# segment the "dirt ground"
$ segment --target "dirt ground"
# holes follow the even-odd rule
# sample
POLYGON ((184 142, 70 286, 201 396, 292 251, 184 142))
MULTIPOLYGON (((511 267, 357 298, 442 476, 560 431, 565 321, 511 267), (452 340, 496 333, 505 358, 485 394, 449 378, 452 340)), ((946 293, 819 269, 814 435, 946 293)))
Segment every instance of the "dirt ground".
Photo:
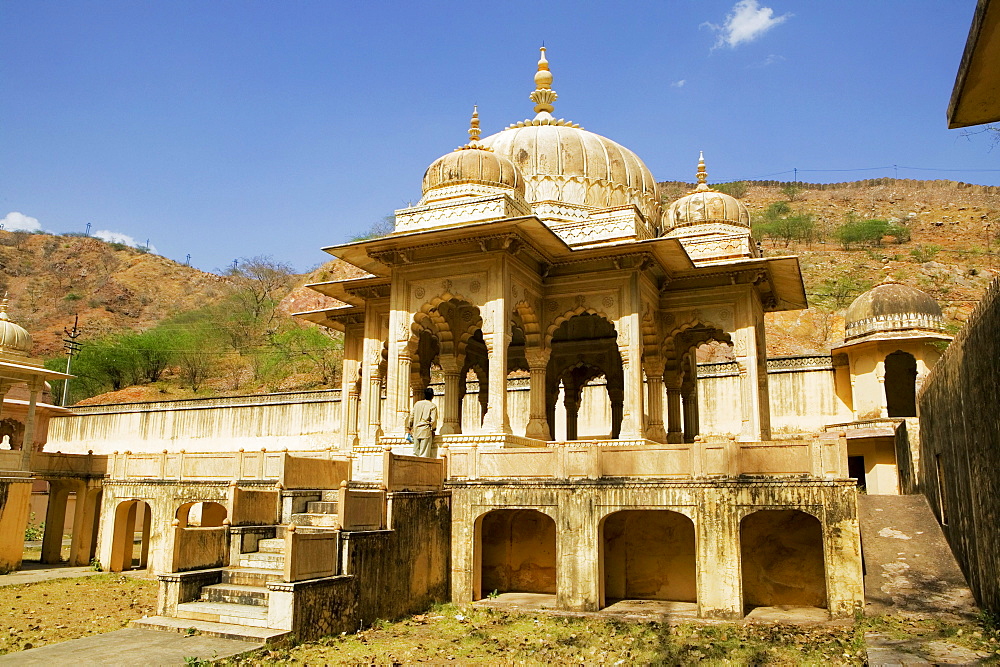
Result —
POLYGON ((1000 634, 980 624, 949 624, 930 619, 906 621, 886 618, 864 619, 850 627, 800 627, 787 625, 695 624, 630 623, 613 620, 514 613, 489 608, 443 605, 429 612, 391 623, 380 622, 356 635, 339 636, 287 648, 265 649, 225 664, 243 665, 266 663, 325 664, 499 663, 600 664, 811 664, 866 665, 864 633, 875 629, 891 637, 941 638, 992 655, 986 663, 1000 662, 1000 634))
POLYGON ((32 584, 0 587, 0 654, 10 653, 44 645, 124 628, 130 620, 155 613, 157 582, 108 574, 91 577, 54 580, 32 584))

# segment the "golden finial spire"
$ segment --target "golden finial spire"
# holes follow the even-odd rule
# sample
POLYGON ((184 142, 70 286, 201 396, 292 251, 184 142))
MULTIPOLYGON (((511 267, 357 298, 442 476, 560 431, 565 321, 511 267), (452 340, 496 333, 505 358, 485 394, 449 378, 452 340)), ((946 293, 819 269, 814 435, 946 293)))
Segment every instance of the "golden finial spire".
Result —
POLYGON ((9 292, 5 291, 2 299, 0 299, 0 320, 10 320, 7 312, 9 301, 9 292))
POLYGON ((707 174, 703 152, 700 150, 698 167, 696 176, 698 184, 695 190, 706 190, 710 189, 707 184, 707 174))
POLYGON ((540 49, 540 56, 537 71, 534 77, 536 88, 529 96, 531 100, 536 103, 534 109, 537 114, 546 113, 551 113, 554 109, 552 104, 558 97, 551 87, 553 77, 549 69, 549 64, 546 58, 546 47, 542 46, 540 49))
POLYGON ((470 144, 473 144, 479 141, 481 133, 478 111, 478 106, 474 104, 474 109, 470 123, 469 134, 470 144))

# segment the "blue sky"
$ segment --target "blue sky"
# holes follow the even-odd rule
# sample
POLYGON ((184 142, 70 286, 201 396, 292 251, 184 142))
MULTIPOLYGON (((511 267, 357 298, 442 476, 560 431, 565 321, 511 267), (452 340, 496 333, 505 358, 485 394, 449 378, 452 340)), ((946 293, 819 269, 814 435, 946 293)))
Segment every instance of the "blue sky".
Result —
POLYGON ((152 245, 160 254, 210 271, 226 267, 234 258, 268 254, 303 271, 329 258, 318 248, 341 242, 418 197, 423 169, 437 157, 464 142, 472 104, 478 104, 485 136, 534 114, 529 99, 539 44, 545 42, 559 98, 554 113, 635 150, 658 180, 693 180, 698 151, 704 149, 711 181, 771 178, 823 182, 892 176, 1000 184, 1000 149, 946 127, 945 112, 975 6, 975 0, 790 1, 786 0, 680 0, 624 3, 536 2, 471 3, 467 2, 161 1, 0 0, 0 86, 0 215, 8 228, 34 224, 54 232, 104 231, 152 245))

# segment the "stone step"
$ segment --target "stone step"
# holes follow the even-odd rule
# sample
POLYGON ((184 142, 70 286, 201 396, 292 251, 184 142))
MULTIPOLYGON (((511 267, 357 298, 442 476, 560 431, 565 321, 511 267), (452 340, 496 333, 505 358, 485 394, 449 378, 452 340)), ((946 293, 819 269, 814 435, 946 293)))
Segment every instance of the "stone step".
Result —
POLYGON ((271 581, 281 581, 284 571, 273 569, 234 567, 226 567, 222 573, 222 583, 227 584, 254 586, 264 586, 271 581))
POLYGON ((270 538, 259 540, 257 545, 258 553, 267 553, 280 554, 284 553, 285 545, 285 541, 283 537, 279 538, 270 538))
POLYGON ((267 606, 269 593, 268 589, 264 586, 256 586, 236 584, 214 584, 203 587, 201 591, 201 600, 207 602, 213 602, 230 603, 246 605, 267 606))
POLYGON ((252 552, 241 554, 238 564, 241 567, 269 569, 274 569, 279 570, 283 569, 285 557, 283 553, 252 552))
POLYGON ((229 603, 195 601, 177 604, 176 617, 182 619, 197 620, 257 627, 267 627, 267 620, 268 608, 264 606, 235 604, 229 603))
POLYGON ((159 616, 154 616, 132 621, 129 625, 137 628, 173 632, 187 635, 192 628, 199 634, 207 636, 266 644, 275 642, 289 635, 289 631, 268 628, 234 624, 159 616))
POLYGON ((291 518, 294 525, 299 526, 307 526, 332 528, 339 525, 339 515, 335 514, 309 513, 302 513, 300 514, 293 514, 291 518))
POLYGON ((315 514, 337 514, 338 502, 320 501, 318 502, 308 502, 306 508, 306 513, 315 514))

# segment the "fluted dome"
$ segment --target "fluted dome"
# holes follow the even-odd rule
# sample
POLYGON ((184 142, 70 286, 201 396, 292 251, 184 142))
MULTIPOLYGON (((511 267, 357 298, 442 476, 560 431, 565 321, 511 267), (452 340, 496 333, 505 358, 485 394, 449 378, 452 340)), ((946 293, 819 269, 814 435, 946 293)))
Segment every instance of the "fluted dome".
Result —
POLYGON ((873 333, 895 331, 916 330, 943 331, 942 310, 933 297, 918 289, 888 279, 856 298, 847 309, 845 316, 845 340, 849 340, 873 333))
POLYGON ((682 228, 705 224, 719 224, 746 228, 750 228, 750 216, 747 207, 738 199, 725 193, 711 189, 707 184, 707 174, 703 156, 701 154, 697 173, 698 185, 695 190, 672 203, 668 209, 664 226, 666 230, 691 231, 682 228))
POLYGON ((423 177, 422 190, 425 197, 434 190, 462 184, 474 184, 513 189, 523 197, 525 190, 524 179, 511 161, 491 151, 475 146, 466 146, 443 156, 434 161, 428 168, 423 177))
POLYGON ((526 181, 526 199, 531 203, 550 200, 596 208, 604 208, 634 204, 652 226, 658 226, 662 215, 654 177, 639 157, 628 149, 607 138, 588 131, 562 120, 537 117, 512 126, 483 140, 483 144, 491 148, 500 156, 507 158, 521 170, 526 181))
POLYGON ((535 102, 536 117, 522 121, 484 139, 482 144, 518 166, 526 182, 526 198, 528 202, 554 201, 594 209, 633 205, 641 212, 650 226, 659 226, 662 212, 654 177, 639 157, 628 149, 607 138, 583 129, 578 125, 552 116, 553 103, 559 96, 551 89, 552 77, 543 49, 535 79, 536 89, 529 97, 535 102))
POLYGON ((26 356, 30 353, 32 346, 32 340, 30 334, 22 327, 9 320, 7 312, 7 300, 5 296, 0 304, 0 354, 12 354, 20 356, 26 356))
POLYGON ((462 196, 484 194, 495 189, 512 190, 523 198, 525 191, 523 176, 510 160, 497 154, 479 142, 480 130, 478 109, 474 108, 469 131, 469 143, 435 160, 425 172, 422 184, 423 202, 462 196), (455 186, 473 186, 463 188, 455 186))

